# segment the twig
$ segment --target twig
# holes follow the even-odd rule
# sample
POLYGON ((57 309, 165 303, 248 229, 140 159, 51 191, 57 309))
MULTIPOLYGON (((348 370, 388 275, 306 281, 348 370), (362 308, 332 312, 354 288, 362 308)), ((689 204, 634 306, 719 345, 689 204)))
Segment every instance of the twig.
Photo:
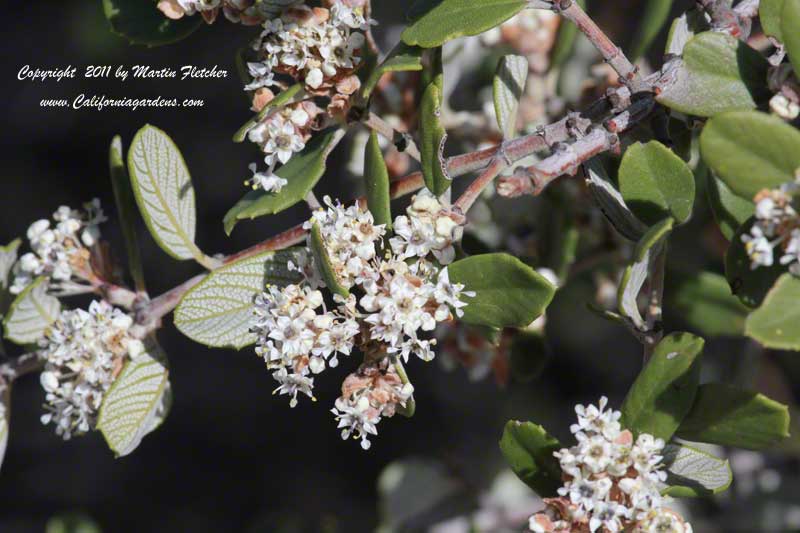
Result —
POLYGON ((501 157, 496 157, 493 161, 469 186, 455 202, 455 207, 460 208, 462 213, 466 213, 472 206, 486 187, 505 169, 508 167, 508 163, 501 157))
POLYGON ((38 353, 34 352, 28 352, 0 365, 0 381, 4 380, 8 382, 12 382, 22 376, 31 373, 41 370, 44 365, 44 361, 40 358, 38 353))
POLYGON ((597 25, 574 0, 554 0, 552 6, 554 10, 575 24, 597 49, 605 60, 619 75, 622 83, 626 85, 631 85, 635 93, 645 88, 636 68, 625 55, 597 25))
POLYGON ((406 153, 418 162, 421 161, 421 155, 415 143, 409 134, 395 130, 392 126, 382 119, 377 114, 370 112, 368 118, 364 121, 364 125, 373 130, 392 143, 400 151, 406 153))
POLYGON ((744 25, 743 20, 731 6, 729 0, 697 0, 698 6, 705 10, 711 18, 711 25, 713 30, 726 32, 739 39, 745 40, 749 36, 750 30, 749 18, 744 25))

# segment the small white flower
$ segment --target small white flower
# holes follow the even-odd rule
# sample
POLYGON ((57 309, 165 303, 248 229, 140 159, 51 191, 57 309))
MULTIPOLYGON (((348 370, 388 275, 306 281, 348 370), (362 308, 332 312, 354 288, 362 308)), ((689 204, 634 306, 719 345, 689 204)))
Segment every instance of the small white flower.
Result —
POLYGON ((271 172, 258 172, 256 163, 252 163, 249 167, 250 171, 253 172, 253 176, 247 183, 251 185, 254 190, 261 189, 270 193, 279 193, 288 182, 288 181, 271 172))
POLYGON ((299 392, 313 399, 313 379, 296 373, 288 373, 286 368, 282 368, 273 373, 273 378, 280 384, 273 392, 273 394, 287 395, 291 396, 290 407, 295 408, 298 402, 297 397, 299 392))
POLYGON ((773 246, 765 235, 761 227, 755 224, 751 229, 750 234, 744 234, 740 237, 745 245, 745 249, 751 261, 751 269, 754 270, 762 266, 768 267, 773 265, 774 261, 773 252, 773 246))

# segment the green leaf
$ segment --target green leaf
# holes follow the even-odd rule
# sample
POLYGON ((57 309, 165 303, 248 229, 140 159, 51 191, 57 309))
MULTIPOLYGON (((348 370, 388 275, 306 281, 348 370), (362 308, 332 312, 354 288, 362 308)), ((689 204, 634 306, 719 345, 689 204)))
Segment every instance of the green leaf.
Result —
POLYGON ((634 262, 626 268, 618 288, 618 309, 621 314, 629 319, 636 327, 641 329, 646 325, 639 311, 638 304, 638 296, 650 272, 652 263, 660 252, 663 244, 672 230, 674 222, 673 218, 667 218, 650 228, 639 241, 634 251, 634 262))
POLYGON ((430 48, 440 46, 450 40, 463 36, 478 35, 506 21, 523 9, 526 5, 526 0, 419 0, 410 8, 413 21, 403 32, 401 38, 406 44, 430 48))
POLYGON ((145 291, 145 284, 141 253, 136 230, 136 207, 133 190, 123 157, 123 149, 121 137, 118 135, 113 138, 109 152, 109 158, 110 174, 118 215, 124 238, 129 267, 136 289, 140 291, 145 291))
POLYGON ((158 245, 173 258, 183 260, 195 258, 200 259, 203 255, 194 243, 196 226, 195 196, 190 174, 179 149, 166 133, 152 125, 146 125, 138 131, 133 140, 128 155, 128 166, 133 190, 137 204, 147 226, 158 245))
POLYGON ((518 133, 517 126, 519 101, 524 92, 529 70, 528 59, 522 56, 514 55, 502 56, 499 62, 493 80, 493 92, 494 106, 499 128, 505 139, 514 139, 518 133))
POLYGON ((289 182, 277 193, 268 193, 262 189, 248 192, 234 207, 229 210, 224 219, 225 232, 229 235, 239 221, 277 213, 286 209, 303 200, 308 192, 312 190, 325 171, 327 157, 344 135, 344 131, 337 128, 330 128, 319 133, 311 139, 302 152, 296 154, 275 173, 289 182))
POLYGON ((667 477, 666 482, 668 488, 662 492, 671 497, 702 497, 725 492, 732 482, 732 474, 728 460, 724 460, 701 450, 688 445, 671 443, 666 445, 663 452, 663 462, 666 466, 667 477))
POLYGON ((440 98, 439 89, 435 83, 430 83, 427 88, 422 98, 420 113, 421 117, 419 129, 421 144, 421 165, 426 187, 438 197, 444 193, 450 186, 451 179, 446 175, 443 154, 444 147, 447 137, 446 131, 441 123, 440 98))
POLYGON ((451 283, 463 283, 468 291, 476 291, 476 297, 464 299, 469 304, 463 308, 464 316, 459 320, 468 323, 500 328, 505 327, 526 327, 542 314, 553 298, 555 287, 544 277, 518 259, 507 254, 495 253, 474 256, 457 261, 447 267, 451 283))
MULTIPOLYGON (((4 291, 8 289, 9 285, 9 278, 13 267, 17 260, 19 247, 21 244, 21 239, 17 238, 10 243, 4 246, 0 246, 0 290, 4 291)), ((0 314, 4 313, 4 309, 0 309, 0 314)))
POLYGON ((786 271, 786 267, 777 262, 769 267, 760 267, 755 270, 751 269, 751 261, 746 251, 745 244, 740 237, 745 234, 749 234, 756 218, 752 218, 739 228, 732 238, 725 257, 725 274, 733 294, 737 296, 743 304, 751 308, 758 307, 777 280, 786 271))
POLYGON ((4 319, 3 326, 6 338, 19 345, 31 344, 42 338, 47 327, 53 323, 58 317, 61 307, 59 300, 47 293, 48 286, 46 277, 40 277, 23 290, 12 303, 7 314, 4 319))
POLYGON ((783 43, 783 35, 781 25, 781 21, 785 0, 761 0, 759 6, 759 19, 763 29, 766 34, 775 38, 779 41, 783 43))
POLYGON ((748 316, 745 326, 746 335, 758 341, 767 348, 800 351, 800 296, 800 279, 788 273, 781 276, 775 285, 767 294, 761 306, 748 316))
POLYGON ((10 386, 3 377, 0 377, 0 467, 2 467, 9 437, 10 423, 10 394, 11 390, 10 386))
POLYGON ((627 205, 638 218, 647 224, 652 225, 658 223, 666 217, 673 217, 679 223, 685 222, 691 214, 695 191, 694 177, 690 167, 677 155, 656 140, 645 144, 637 143, 630 146, 624 154, 619 170, 619 181, 620 191, 627 205))
POLYGON ((796 73, 800 73, 800 0, 785 0, 782 12, 781 21, 781 31, 787 54, 796 73))
POLYGON ((638 58, 645 54, 667 21, 673 4, 673 0, 647 0, 642 16, 638 20, 637 24, 638 28, 629 56, 630 60, 635 62, 638 58))
POLYGON ((588 188, 597 202, 603 214, 620 234, 627 239, 637 242, 649 229, 631 211, 620 193, 611 181, 599 158, 594 158, 585 164, 588 188))
POLYGON ((676 432, 676 436, 683 439, 755 450, 766 448, 779 442, 789 436, 789 416, 788 407, 772 400, 762 394, 719 383, 709 383, 699 387, 693 407, 676 432))
POLYGON ((692 276, 669 276, 668 304, 680 319, 707 337, 726 336, 743 336, 745 323, 749 309, 745 306, 732 294, 728 283, 724 276, 709 272, 702 272, 692 276))
POLYGON ((291 86, 277 95, 259 111, 259 113, 252 118, 239 129, 233 136, 233 141, 237 143, 243 142, 247 137, 248 132, 269 115, 271 111, 291 101, 303 88, 303 84, 298 83, 291 86))
POLYGON ((390 201, 390 183, 388 171, 378 139, 376 132, 372 131, 365 151, 364 174, 367 204, 376 225, 385 225, 388 232, 392 227, 392 221, 390 201))
POLYGON ((676 79, 657 96, 657 100, 668 107, 686 114, 708 117, 725 111, 751 109, 767 102, 771 96, 766 84, 768 63, 762 55, 744 43, 726 34, 719 32, 704 32, 693 37, 686 45, 683 52, 683 62, 676 74, 676 79))
POLYGON ((525 483, 542 497, 553 496, 561 485, 561 468, 553 454, 561 448, 559 441, 547 433, 545 429, 538 425, 528 422, 510 421, 506 424, 500 444, 501 450, 513 472, 525 483))
POLYGON ((139 445, 143 437, 153 429, 157 419, 157 414, 168 379, 168 370, 150 355, 145 353, 127 363, 104 397, 98 416, 97 428, 103 435, 108 445, 117 457, 128 455, 139 445))
POLYGON ((202 25, 203 21, 201 16, 185 17, 178 20, 172 20, 166 17, 157 7, 155 1, 139 0, 103 0, 103 11, 114 32, 127 39, 132 43, 150 46, 156 46, 174 43, 187 37, 202 25))
POLYGON ((296 248, 277 252, 267 252, 227 264, 213 271, 186 293, 175 311, 174 322, 179 331, 196 342, 213 347, 229 347, 240 349, 255 342, 255 337, 250 331, 253 315, 253 299, 263 291, 268 284, 283 286, 300 281, 299 274, 287 270, 288 261, 299 263, 303 252, 296 248))
POLYGON ((738 228, 754 215, 755 207, 752 201, 735 195, 726 184, 711 173, 707 173, 707 193, 714 217, 723 235, 730 241, 738 228))
POLYGON ((423 67, 421 58, 423 49, 415 46, 410 46, 402 42, 400 42, 392 49, 382 63, 377 66, 369 75, 361 89, 361 97, 365 99, 369 98, 372 92, 379 82, 383 75, 390 72, 413 71, 420 71, 423 67))
POLYGON ((622 406, 622 426, 631 430, 636 434, 647 433, 659 438, 669 440, 692 407, 698 387, 700 371, 700 361, 704 343, 702 338, 686 333, 681 332, 668 335, 656 346, 652 356, 631 387, 622 406))
MULTIPOLYGON (((563 21, 559 26, 556 41, 554 45, 551 60, 551 69, 562 66, 570 56, 574 47, 576 38, 578 33, 578 27, 574 24, 563 21)), ((586 8, 586 0, 577 0, 578 5, 585 10, 586 8)))
POLYGON ((704 160, 717 176, 724 181, 733 193, 743 198, 751 199, 761 190, 775 188, 794 179, 796 169, 800 168, 800 132, 780 119, 764 113, 754 112, 731 112, 714 117, 706 125, 701 134, 700 141, 701 152, 704 160))
POLYGON ((340 295, 344 298, 348 298, 350 294, 347 288, 342 285, 333 267, 324 242, 318 222, 314 222, 311 229, 309 244, 313 254, 315 264, 325 284, 332 293, 340 295))

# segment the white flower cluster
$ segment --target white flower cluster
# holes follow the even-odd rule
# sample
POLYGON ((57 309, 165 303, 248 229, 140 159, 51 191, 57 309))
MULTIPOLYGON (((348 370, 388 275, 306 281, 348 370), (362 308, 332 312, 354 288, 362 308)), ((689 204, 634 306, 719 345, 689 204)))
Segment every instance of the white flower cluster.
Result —
POLYGON ((404 384, 393 365, 385 358, 378 363, 362 365, 357 372, 349 375, 342 384, 342 396, 338 398, 332 411, 339 423, 338 427, 342 429, 341 435, 343 440, 353 437, 360 440, 362 448, 367 451, 371 445, 368 439, 370 435, 377 435, 377 425, 383 417, 393 417, 399 408, 405 408, 413 393, 413 386, 409 383, 404 384))
POLYGON ((796 276, 800 276, 800 217, 792 204, 793 196, 800 186, 799 182, 795 182, 774 190, 764 190, 758 193, 754 199, 756 203, 755 220, 749 234, 743 234, 741 238, 745 245, 745 249, 751 261, 751 269, 756 269, 763 266, 768 267, 773 265, 775 261, 775 249, 780 251, 779 263, 783 265, 789 265, 789 271, 796 276))
POLYGON ((261 61, 247 64, 254 81, 245 88, 249 91, 278 84, 274 80, 275 73, 284 73, 304 82, 308 90, 313 91, 332 86, 344 76, 349 76, 360 63, 359 53, 365 42, 364 32, 371 24, 363 17, 362 8, 352 8, 337 0, 330 9, 309 7, 302 5, 285 10, 281 17, 265 22, 260 36, 252 46, 262 57, 261 61))
POLYGON ((179 19, 185 16, 190 16, 200 13, 209 24, 215 21, 220 9, 224 13, 225 17, 232 22, 250 25, 260 24, 267 18, 268 10, 273 8, 269 2, 263 2, 259 0, 159 0, 157 7, 168 17, 172 19, 179 19))
POLYGON ((46 361, 44 370, 39 377, 46 394, 46 413, 40 418, 43 424, 54 423, 57 434, 68 440, 74 435, 80 435, 94 428, 103 397, 128 357, 133 358, 145 351, 141 341, 131 336, 129 331, 134 322, 131 317, 104 301, 93 301, 87 311, 80 309, 62 311, 56 322, 49 327, 40 343, 42 356, 46 361))
POLYGON ((27 231, 27 236, 32 252, 24 254, 14 266, 14 281, 9 290, 14 294, 19 294, 39 276, 47 276, 54 282, 68 282, 73 276, 84 277, 89 272, 90 248, 95 245, 100 235, 98 225, 106 220, 97 198, 85 205, 85 214, 62 205, 53 215, 54 225, 49 219, 42 219, 33 223, 27 231))
MULTIPOLYGON (((448 211, 428 193, 420 193, 402 219, 421 230, 413 248, 402 238, 392 245, 397 252, 381 258, 377 251, 385 232, 384 226, 375 224, 371 213, 356 206, 345 208, 325 197, 327 208, 316 211, 304 228, 318 227, 334 274, 342 286, 357 293, 346 298, 334 294, 335 310, 325 309, 319 276, 302 266, 292 267, 304 273, 306 280, 302 285, 289 285, 282 288, 270 287, 256 299, 253 330, 258 338, 256 351, 274 371, 273 377, 281 384, 275 392, 292 396, 291 405, 296 405, 298 392, 312 397, 313 375, 337 364, 337 353, 348 355, 357 347, 374 358, 401 357, 407 362, 412 353, 427 362, 435 357, 432 348, 436 341, 423 338, 420 332, 432 332, 438 323, 463 314, 464 296, 473 296, 462 285, 450 283, 447 267, 439 269, 426 259, 429 254, 440 252, 443 260, 452 260, 452 255, 443 251, 453 244, 435 230, 439 218, 447 217, 448 211), (424 204, 430 208, 424 211, 418 208, 424 204), (420 213, 425 220, 417 220, 420 213)), ((355 417, 361 395, 345 395, 338 404, 340 426, 345 419, 349 425, 348 434, 374 434, 374 425, 364 425, 364 421, 373 421, 395 414, 387 405, 402 403, 401 396, 376 396, 387 399, 380 408, 373 404, 368 418, 355 417)), ((447 225, 450 236, 460 232, 447 225)))
POLYGON ((431 253, 442 264, 449 264, 455 259, 455 249, 452 243, 460 241, 463 235, 463 228, 466 221, 464 216, 444 207, 433 194, 425 190, 414 197, 411 205, 407 210, 408 216, 400 216, 395 219, 393 228, 396 236, 390 239, 392 250, 402 259, 413 257, 424 257, 431 253))
POLYGON ((584 531, 610 533, 622 531, 649 532, 692 533, 692 527, 672 511, 663 507, 667 499, 660 494, 659 485, 667 478, 662 466, 664 441, 642 433, 635 441, 631 432, 620 427, 620 411, 606 410, 607 398, 602 397, 598 406, 575 406, 579 422, 570 427, 578 442, 576 446, 562 449, 554 454, 559 461, 564 477, 564 484, 558 491, 560 498, 546 499, 547 509, 531 517, 529 525, 533 532, 544 533, 584 531))
POLYGON ((310 119, 309 115, 302 106, 295 106, 273 114, 259 123, 248 132, 248 139, 259 146, 265 155, 264 161, 268 166, 267 172, 258 172, 256 163, 249 165, 253 176, 246 184, 251 185, 253 189, 262 189, 268 192, 277 193, 287 184, 286 180, 273 173, 278 163, 285 164, 294 154, 305 148, 304 135, 303 129, 308 125, 310 119))
POLYGON ((284 288, 270 287, 256 299, 255 308, 256 319, 252 329, 258 338, 256 353, 264 359, 270 369, 276 370, 272 375, 280 385, 274 392, 291 396, 290 407, 297 406, 297 393, 302 393, 312 398, 313 381, 312 374, 319 374, 328 366, 334 367, 338 365, 337 354, 349 355, 353 349, 354 339, 359 331, 359 325, 348 311, 347 305, 343 306, 344 312, 322 310, 324 297, 320 291, 307 286, 289 285, 284 288))

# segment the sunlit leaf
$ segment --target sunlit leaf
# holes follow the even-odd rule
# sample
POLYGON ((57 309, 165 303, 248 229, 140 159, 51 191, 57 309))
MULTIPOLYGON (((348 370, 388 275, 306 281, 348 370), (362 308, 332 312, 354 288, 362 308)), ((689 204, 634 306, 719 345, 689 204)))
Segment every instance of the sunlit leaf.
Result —
POLYGON ((766 85, 766 79, 768 63, 761 54, 744 43, 729 35, 719 32, 704 32, 693 37, 685 46, 683 52, 683 63, 678 70, 675 81, 668 85, 656 98, 660 103, 683 113, 707 117, 726 111, 752 109, 767 102, 772 95, 766 85))
POLYGON ((57 319, 61 308, 59 300, 47 293, 48 285, 46 278, 40 277, 23 290, 12 303, 3 323, 5 337, 14 342, 21 345, 33 343, 42 338, 47 327, 57 319))
POLYGON ((212 272, 198 284, 187 292, 176 309, 174 319, 176 327, 185 335, 195 341, 208 346, 241 348, 255 342, 255 336, 249 331, 253 321, 254 297, 264 291, 267 284, 282 286, 299 281, 299 274, 288 270, 287 265, 290 260, 297 264, 304 251, 290 250, 275 252, 267 252, 222 266, 212 272))
POLYGON ((145 222, 153 237, 160 247, 172 257, 182 260, 202 257, 202 254, 195 244, 196 218, 195 196, 190 174, 179 149, 167 134, 154 126, 146 125, 138 131, 133 140, 128 155, 128 166, 134 195, 145 222))
POLYGON ((648 224, 653 225, 667 217, 672 217, 679 223, 685 222, 691 214, 694 201, 695 187, 693 173, 687 164, 678 156, 658 141, 652 141, 646 144, 637 143, 632 145, 626 150, 619 168, 619 187, 626 204, 639 219, 648 224))
POLYGON ((162 364, 146 353, 128 362, 105 395, 99 412, 97 428, 103 435, 110 448, 118 457, 130 454, 140 443, 143 437, 153 429, 163 394, 168 381, 168 371, 162 364))
POLYGON ((722 459, 689 445, 672 443, 666 445, 663 452, 663 463, 666 467, 667 478, 666 483, 667 487, 662 493, 674 497, 700 497, 725 492, 732 482, 732 473, 728 460, 722 459))
POLYGON ((646 433, 668 441, 692 407, 699 382, 700 372, 700 359, 704 344, 703 339, 690 334, 681 332, 668 335, 655 347, 652 356, 631 387, 622 406, 622 425, 637 434, 646 433))
POLYGON ((462 298, 468 305, 463 308, 464 315, 460 320, 469 323, 500 328, 505 327, 526 327, 542 314, 554 295, 555 287, 544 277, 518 259, 507 254, 496 253, 478 255, 457 261, 448 266, 450 282, 465 284, 465 290, 476 292, 476 296, 462 298))
POLYGON ((746 111, 726 113, 712 118, 706 125, 700 137, 700 145, 703 159, 719 178, 724 181, 733 193, 745 199, 751 199, 761 190, 775 188, 794 179, 795 172, 800 166, 800 132, 776 117, 763 113, 746 111))

